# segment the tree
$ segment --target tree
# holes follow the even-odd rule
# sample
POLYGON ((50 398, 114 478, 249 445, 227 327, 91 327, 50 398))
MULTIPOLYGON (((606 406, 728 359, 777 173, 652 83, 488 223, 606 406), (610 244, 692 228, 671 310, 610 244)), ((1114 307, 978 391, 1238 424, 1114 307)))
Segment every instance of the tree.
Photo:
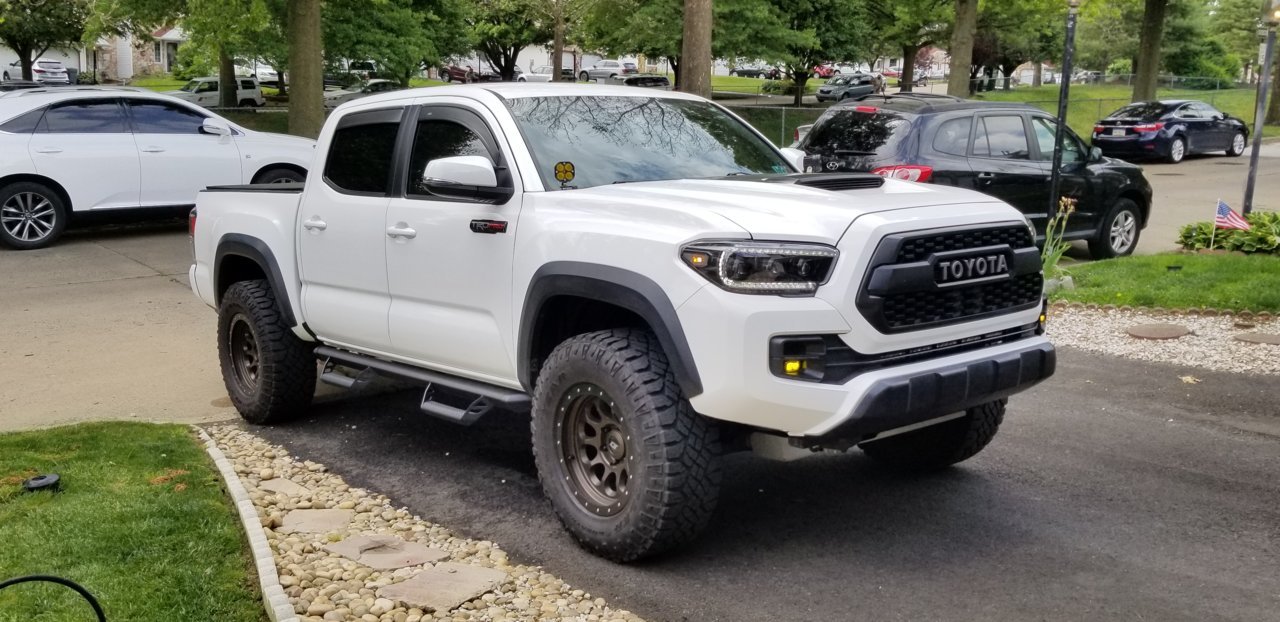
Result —
POLYGON ((867 17, 865 4, 857 0, 771 0, 781 17, 780 24, 793 33, 785 46, 784 63, 795 87, 793 105, 800 106, 813 67, 822 62, 865 57, 872 38, 870 21, 867 17))
POLYGON ((900 0, 892 3, 869 3, 867 10, 872 19, 873 27, 881 40, 895 46, 904 59, 900 82, 901 92, 911 92, 913 87, 916 55, 919 50, 937 40, 944 32, 947 22, 946 8, 951 0, 900 0))
POLYGON ((1241 78, 1248 79, 1252 77, 1254 62, 1257 56, 1258 42, 1257 31, 1262 26, 1259 11, 1260 4, 1258 0, 1213 0, 1213 8, 1209 21, 1209 28, 1213 36, 1227 51, 1243 61, 1241 78))
POLYGON ((288 124, 290 133, 305 136, 318 136, 324 122, 321 0, 288 0, 287 22, 291 52, 290 76, 292 84, 291 88, 288 124))
POLYGON ((1137 56, 1139 32, 1142 20, 1143 0, 1108 0, 1104 2, 1085 3, 1080 9, 1076 40, 1076 62, 1082 67, 1110 73, 1113 65, 1117 61, 1124 60, 1130 62, 1130 69, 1123 73, 1132 73, 1132 59, 1137 56))
POLYGON ((684 0, 683 27, 683 38, 681 50, 681 58, 685 72, 679 88, 683 91, 709 98, 711 94, 710 76, 712 69, 712 53, 711 49, 713 22, 712 0, 684 0))
POLYGON ((964 97, 970 95, 972 84, 970 80, 972 68, 974 43, 977 29, 978 0, 954 0, 955 20, 949 49, 950 55, 949 75, 947 93, 953 96, 964 97))
POLYGON ((551 39, 550 24, 538 19, 538 10, 533 7, 536 0, 475 0, 475 9, 468 20, 472 37, 477 42, 477 48, 492 67, 498 71, 504 80, 513 80, 519 52, 526 46, 543 43, 551 39))
POLYGON ((1141 27, 1138 51, 1135 64, 1135 73, 1132 96, 1134 102, 1155 99, 1161 58, 1161 44, 1164 28, 1165 13, 1170 0, 1145 0, 1143 18, 1141 27))
POLYGON ((407 87, 411 76, 425 64, 438 64, 444 56, 467 50, 463 17, 457 2, 414 2, 407 0, 326 0, 322 20, 322 29, 325 54, 330 59, 354 59, 375 61, 388 75, 407 87))
POLYGON ((21 67, 22 79, 32 80, 34 61, 51 48, 62 46, 70 46, 79 42, 83 35, 88 14, 88 4, 82 0, 59 0, 52 2, 45 0, 8 0, 7 10, 0 24, 0 40, 17 54, 21 67))

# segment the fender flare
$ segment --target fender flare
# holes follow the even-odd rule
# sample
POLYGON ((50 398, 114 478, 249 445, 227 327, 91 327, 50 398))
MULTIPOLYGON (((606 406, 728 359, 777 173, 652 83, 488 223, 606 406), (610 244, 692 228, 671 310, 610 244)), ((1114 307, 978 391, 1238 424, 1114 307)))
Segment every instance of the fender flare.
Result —
POLYGON ((620 268, 582 262, 562 261, 548 263, 539 268, 532 277, 526 295, 520 323, 517 366, 519 380, 526 390, 532 392, 533 384, 531 361, 535 326, 545 303, 556 296, 568 295, 611 304, 634 313, 646 322, 654 333, 668 358, 673 373, 687 399, 702 393, 702 386, 694 358, 674 307, 664 290, 653 280, 641 274, 620 268))
POLYGON ((256 263, 265 275, 273 291, 282 316, 289 326, 298 326, 288 298, 288 289, 284 287, 284 281, 277 261, 270 247, 260 239, 240 233, 228 233, 221 237, 218 243, 213 267, 214 299, 215 306, 221 303, 221 293, 217 287, 224 260, 227 256, 242 257, 256 263))

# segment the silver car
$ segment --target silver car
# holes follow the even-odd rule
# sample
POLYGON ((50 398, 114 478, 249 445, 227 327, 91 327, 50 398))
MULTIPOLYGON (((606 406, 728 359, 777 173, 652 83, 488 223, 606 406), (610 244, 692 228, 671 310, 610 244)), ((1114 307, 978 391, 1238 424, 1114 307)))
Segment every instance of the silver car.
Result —
POLYGON ((635 63, 616 60, 601 60, 589 67, 584 67, 580 72, 578 77, 580 81, 602 80, 611 78, 615 76, 638 73, 638 69, 635 63))

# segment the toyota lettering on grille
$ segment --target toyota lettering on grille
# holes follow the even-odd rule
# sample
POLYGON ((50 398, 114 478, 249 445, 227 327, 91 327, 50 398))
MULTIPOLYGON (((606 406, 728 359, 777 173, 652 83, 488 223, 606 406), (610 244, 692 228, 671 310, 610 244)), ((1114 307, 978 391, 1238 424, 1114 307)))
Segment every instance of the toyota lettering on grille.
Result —
POLYGON ((935 272, 935 279, 938 284, 949 284, 1009 274, 1009 263, 1006 255, 1001 253, 986 255, 979 255, 945 260, 937 262, 935 272))

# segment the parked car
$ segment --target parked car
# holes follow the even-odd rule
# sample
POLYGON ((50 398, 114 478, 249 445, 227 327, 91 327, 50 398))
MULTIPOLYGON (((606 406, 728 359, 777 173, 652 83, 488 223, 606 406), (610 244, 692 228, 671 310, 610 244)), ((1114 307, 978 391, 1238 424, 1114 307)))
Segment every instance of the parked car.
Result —
POLYGON ((402 89, 399 82, 383 79, 372 79, 352 89, 344 89, 324 91, 324 105, 326 109, 332 109, 344 103, 374 94, 402 89))
MULTIPOLYGON (((487 69, 479 72, 469 65, 464 66, 450 65, 441 71, 441 79, 446 82, 468 83, 483 82, 502 82, 502 76, 497 72, 487 69)), ((517 65, 516 70, 516 81, 519 81, 522 71, 517 65)))
POLYGON ((611 77, 606 81, 608 84, 640 87, 670 89, 670 82, 666 75, 646 74, 634 74, 630 75, 619 75, 611 77))
MULTIPOLYGON (((39 57, 32 65, 32 81, 47 85, 71 84, 71 80, 67 69, 61 61, 39 57)), ((4 81, 21 78, 21 64, 16 62, 10 65, 14 70, 6 69, 0 77, 4 81)))
POLYGON ((732 68, 728 71, 730 76, 736 76, 752 78, 763 78, 769 70, 768 67, 753 65, 746 65, 732 68))
POLYGON ((1178 163, 1188 154, 1223 151, 1230 156, 1239 156, 1244 152, 1249 134, 1248 125, 1241 119, 1227 115, 1207 103, 1191 100, 1162 100, 1134 103, 1124 106, 1098 122, 1093 129, 1092 144, 1108 156, 1127 159, 1162 158, 1169 162, 1178 163))
MULTIPOLYGON (((163 93, 204 107, 217 107, 221 105, 219 77, 206 77, 191 80, 179 90, 163 93)), ((256 78, 252 77, 236 77, 238 87, 236 97, 237 107, 256 107, 265 105, 266 101, 256 78)))
POLYGON ((254 76, 260 84, 277 84, 280 78, 276 70, 269 65, 261 63, 251 66, 236 66, 235 70, 236 76, 254 76))
POLYGON ((889 78, 899 78, 901 75, 901 69, 894 67, 883 69, 879 72, 882 76, 889 78))
POLYGON ((840 73, 834 64, 830 63, 823 63, 813 67, 812 73, 815 77, 822 78, 830 78, 840 73))
POLYGON ((301 181, 314 154, 314 140, 249 130, 180 99, 139 89, 79 86, 0 92, 0 243, 20 250, 46 247, 58 238, 74 213, 135 208, 153 209, 194 205, 197 191, 211 185, 301 181))
MULTIPOLYGON (((940 95, 873 95, 831 106, 817 121, 798 146, 807 153, 806 171, 867 171, 896 178, 969 188, 1001 199, 1022 211, 1042 236, 1056 200, 1048 194, 1056 120, 1048 114, 1027 104, 971 101, 940 95)), ((1062 195, 1077 199, 1076 212, 1068 220, 1066 238, 1087 240, 1093 257, 1103 258, 1131 254, 1150 215, 1152 190, 1140 167, 1104 157, 1098 149, 1090 149, 1066 127, 1061 171, 1062 195)))
POLYGON ((763 77, 769 80, 781 80, 785 75, 785 71, 781 68, 775 66, 769 68, 764 72, 763 77))
POLYGON ((852 75, 839 75, 832 78, 818 88, 816 95, 818 102, 831 101, 841 101, 847 99, 875 93, 876 88, 874 75, 866 74, 854 74, 852 75))
POLYGON ((607 79, 617 75, 635 74, 639 72, 635 63, 618 60, 601 60, 590 66, 582 69, 579 73, 579 81, 586 81, 607 79))
MULTIPOLYGON (((684 550, 711 521, 723 474, 739 490, 754 476, 721 461, 725 452, 748 451, 785 461, 858 447, 870 459, 905 472, 937 471, 976 455, 996 437, 1009 397, 1053 375, 1057 354, 1044 333, 1040 254, 1020 213, 1000 200, 958 188, 922 187, 864 174, 804 175, 795 170, 801 154, 777 148, 723 107, 687 94, 572 83, 554 90, 506 83, 383 93, 331 114, 320 134, 315 166, 306 184, 252 191, 231 188, 201 193, 191 220, 194 261, 188 274, 194 296, 217 310, 216 350, 229 400, 248 423, 305 426, 317 381, 354 389, 383 374, 427 388, 410 404, 424 415, 467 426, 486 416, 529 426, 534 468, 560 522, 586 550, 619 563, 684 550)), ((904 479, 887 484, 903 495, 960 494, 972 486, 938 487, 936 477, 917 487, 904 479)), ((845 482, 849 465, 826 459, 805 475, 845 482)), ((830 510, 788 508, 791 522, 830 514, 830 510)))
MULTIPOLYGON (((531 72, 519 74, 516 79, 517 82, 550 82, 553 74, 554 68, 550 65, 540 65, 532 68, 531 72)), ((572 67, 561 67, 561 81, 572 82, 575 80, 574 72, 572 67)))

